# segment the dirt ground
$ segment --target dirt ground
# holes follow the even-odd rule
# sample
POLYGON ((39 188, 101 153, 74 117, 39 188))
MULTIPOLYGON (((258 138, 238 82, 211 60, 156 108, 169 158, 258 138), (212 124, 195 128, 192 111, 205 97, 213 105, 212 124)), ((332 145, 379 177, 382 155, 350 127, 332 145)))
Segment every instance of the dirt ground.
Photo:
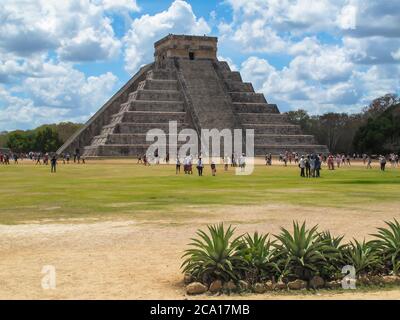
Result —
MULTIPOLYGON (((208 223, 223 222, 238 225, 238 232, 251 232, 255 231, 275 233, 279 232, 279 226, 290 227, 292 219, 306 220, 308 224, 319 224, 321 229, 330 229, 333 234, 344 234, 350 237, 362 238, 373 232, 387 220, 399 215, 399 206, 381 206, 351 210, 327 208, 321 209, 266 204, 252 207, 237 207, 191 208, 194 218, 182 222, 160 221, 83 221, 69 220, 62 223, 42 223, 8 226, 0 225, 0 299, 196 299, 209 299, 214 297, 203 296, 191 297, 185 295, 180 268, 182 252, 198 227, 203 227, 208 223), (42 268, 46 265, 53 265, 56 270, 56 288, 46 290, 41 288, 42 268), (206 218, 199 218, 204 211, 209 213, 206 218)), ((287 294, 232 296, 221 296, 217 298, 252 299, 400 299, 400 289, 371 292, 356 291, 340 293, 325 292, 312 295, 287 294)))

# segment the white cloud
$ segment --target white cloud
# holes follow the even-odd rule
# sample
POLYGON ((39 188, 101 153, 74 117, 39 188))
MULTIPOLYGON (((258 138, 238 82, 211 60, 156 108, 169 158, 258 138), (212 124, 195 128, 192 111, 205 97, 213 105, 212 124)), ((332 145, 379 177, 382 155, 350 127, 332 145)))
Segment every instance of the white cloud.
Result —
POLYGON ((111 19, 107 17, 107 11, 122 11, 138 11, 136 1, 120 0, 116 1, 104 0, 99 1, 79 0, 68 1, 28 0, 3 0, 0 6, 0 51, 7 52, 13 52, 17 55, 24 57, 39 52, 45 52, 49 50, 57 50, 61 59, 72 61, 104 60, 114 57, 118 54, 121 45, 119 39, 115 36, 111 19))
POLYGON ((392 55, 393 59, 398 60, 400 61, 400 48, 396 51, 391 52, 391 57, 392 55))
POLYGON ((112 73, 108 72, 96 77, 87 77, 81 72, 72 68, 70 64, 63 63, 57 64, 50 61, 42 62, 41 68, 36 70, 35 77, 31 76, 27 76, 20 85, 13 87, 7 91, 5 87, 0 87, 0 127, 3 130, 9 130, 19 128, 27 128, 34 127, 42 123, 58 122, 64 120, 84 121, 100 107, 111 95, 114 89, 117 79, 112 73))
POLYGON ((171 33, 182 34, 187 34, 202 35, 210 32, 210 28, 204 18, 197 18, 193 12, 192 7, 186 1, 175 0, 167 10, 156 14, 152 16, 145 14, 133 21, 130 29, 124 38, 125 52, 125 58, 126 68, 131 74, 135 73, 140 65, 153 61, 154 42, 171 33))
POLYGON ((357 24, 357 7, 353 5, 348 5, 343 7, 339 16, 337 22, 340 27, 345 30, 348 29, 355 29, 357 24))

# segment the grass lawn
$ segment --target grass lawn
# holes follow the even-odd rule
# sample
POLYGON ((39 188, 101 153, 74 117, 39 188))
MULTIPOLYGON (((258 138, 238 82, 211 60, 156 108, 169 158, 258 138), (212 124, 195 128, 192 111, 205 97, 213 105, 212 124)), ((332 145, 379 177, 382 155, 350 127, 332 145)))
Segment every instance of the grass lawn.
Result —
POLYGON ((184 218, 189 212, 191 206, 240 205, 271 203, 324 207, 353 208, 362 205, 385 203, 399 203, 400 179, 400 169, 390 169, 383 173, 377 169, 368 170, 361 166, 346 167, 331 172, 324 168, 320 179, 308 179, 300 178, 297 166, 283 167, 279 163, 271 167, 257 166, 251 176, 236 176, 231 167, 228 172, 223 172, 222 166, 217 168, 217 176, 212 178, 208 166, 203 177, 183 175, 175 175, 175 167, 165 165, 146 167, 125 161, 90 161, 85 165, 59 165, 57 174, 51 174, 49 166, 36 166, 25 160, 23 164, 6 166, 0 166, 1 185, 0 190, 0 224, 16 224, 26 222, 75 218, 102 218, 126 217, 132 219, 156 219, 168 217, 184 218))

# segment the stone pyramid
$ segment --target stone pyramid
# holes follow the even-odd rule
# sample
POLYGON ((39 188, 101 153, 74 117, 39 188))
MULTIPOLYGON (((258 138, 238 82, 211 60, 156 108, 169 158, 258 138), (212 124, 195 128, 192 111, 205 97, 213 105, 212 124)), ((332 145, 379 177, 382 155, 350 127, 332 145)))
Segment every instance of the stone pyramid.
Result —
POLYGON ((286 151, 302 153, 328 153, 326 146, 316 144, 313 136, 302 134, 300 127, 289 123, 285 115, 281 114, 275 104, 269 104, 263 94, 255 92, 251 83, 243 82, 240 73, 231 70, 227 63, 217 59, 217 37, 175 35, 171 34, 155 43, 155 61, 143 67, 77 132, 59 149, 57 153, 78 151, 88 157, 109 157, 132 156, 145 153, 151 142, 146 142, 146 134, 148 130, 158 128, 168 132, 169 121, 177 121, 178 131, 185 128, 192 128, 198 132, 202 129, 254 129, 255 155, 278 154, 286 151))

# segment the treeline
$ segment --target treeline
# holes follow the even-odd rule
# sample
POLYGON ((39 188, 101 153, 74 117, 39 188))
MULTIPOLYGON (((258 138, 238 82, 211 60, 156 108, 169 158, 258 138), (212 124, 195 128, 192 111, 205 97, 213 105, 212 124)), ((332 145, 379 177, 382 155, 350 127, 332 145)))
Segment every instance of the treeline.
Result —
POLYGON ((9 148, 14 152, 20 153, 21 152, 26 153, 31 151, 50 152, 54 152, 77 130, 83 125, 70 122, 60 122, 62 123, 44 125, 32 130, 17 130, 0 134, 0 147, 5 147, 9 148))
POLYGON ((314 135, 319 144, 327 145, 330 151, 334 153, 363 153, 374 154, 396 152, 400 152, 400 100, 396 94, 388 94, 372 101, 370 105, 364 108, 360 113, 352 114, 331 112, 321 115, 310 115, 304 110, 291 111, 286 113, 289 119, 292 123, 300 125, 304 133, 314 135))

